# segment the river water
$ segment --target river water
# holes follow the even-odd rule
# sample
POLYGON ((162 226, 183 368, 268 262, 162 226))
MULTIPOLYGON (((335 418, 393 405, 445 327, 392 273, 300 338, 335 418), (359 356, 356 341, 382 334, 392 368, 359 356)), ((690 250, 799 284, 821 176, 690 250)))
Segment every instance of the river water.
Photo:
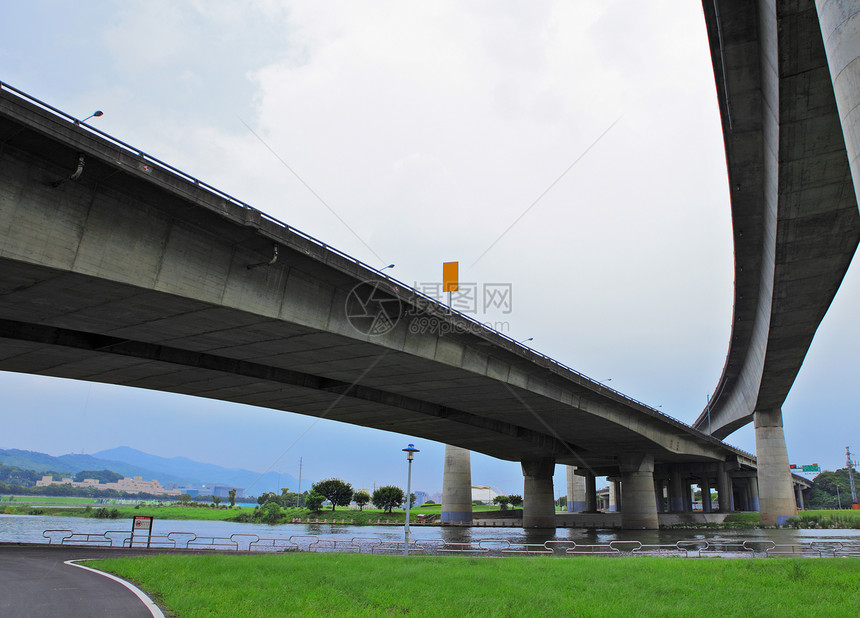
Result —
MULTIPOLYGON (((746 541, 758 550, 769 545, 798 546, 821 543, 831 546, 838 541, 855 549, 860 548, 860 530, 852 529, 803 530, 785 529, 714 530, 653 530, 633 531, 562 528, 554 530, 534 530, 517 528, 411 526, 411 541, 434 552, 462 553, 504 550, 510 552, 537 550, 542 546, 562 551, 574 545, 581 547, 613 545, 627 551, 639 544, 651 546, 671 546, 680 541, 687 547, 697 549, 708 543, 712 546, 737 546, 746 541)), ((157 520, 153 521, 152 538, 154 546, 194 547, 216 549, 309 549, 313 551, 403 551, 404 526, 364 526, 325 524, 290 524, 272 525, 196 520, 157 520)), ((99 545, 110 544, 121 546, 132 530, 132 519, 109 520, 69 517, 13 515, 0 515, 0 543, 62 543, 99 545)), ((145 539, 137 534, 135 547, 145 539)))

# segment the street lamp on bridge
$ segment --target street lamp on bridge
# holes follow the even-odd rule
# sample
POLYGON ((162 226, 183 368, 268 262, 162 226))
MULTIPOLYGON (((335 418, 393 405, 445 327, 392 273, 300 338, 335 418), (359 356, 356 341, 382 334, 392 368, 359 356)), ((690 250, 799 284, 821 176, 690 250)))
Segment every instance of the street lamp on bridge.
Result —
POLYGON ((76 124, 82 124, 86 122, 88 120, 94 117, 99 117, 103 115, 103 111, 99 110, 96 110, 96 111, 78 123, 77 121, 76 124))

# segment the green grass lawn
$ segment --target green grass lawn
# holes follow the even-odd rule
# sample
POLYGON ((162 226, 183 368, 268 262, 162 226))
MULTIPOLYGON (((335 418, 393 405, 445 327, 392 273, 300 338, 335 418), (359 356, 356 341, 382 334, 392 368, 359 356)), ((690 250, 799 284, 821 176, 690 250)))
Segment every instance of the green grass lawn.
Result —
MULTIPOLYGON (((797 527, 808 528, 812 527, 823 528, 860 528, 860 510, 804 510, 798 512, 797 527)), ((725 524, 749 527, 754 527, 758 525, 760 520, 759 512, 748 512, 746 513, 730 513, 725 520, 725 524)))
MULTIPOLYGON (((153 517, 157 519, 182 520, 208 520, 229 521, 244 513, 251 514, 254 507, 212 508, 205 506, 184 506, 176 504, 168 504, 163 506, 149 505, 140 506, 92 503, 89 511, 85 502, 79 506, 53 506, 41 510, 43 515, 91 517, 95 509, 104 508, 111 510, 116 509, 119 518, 131 518, 137 515, 153 517)), ((296 518, 330 522, 334 521, 370 525, 380 523, 402 524, 405 520, 405 509, 395 509, 390 514, 378 509, 366 508, 361 511, 355 509, 339 508, 332 512, 330 508, 317 512, 312 512, 303 508, 287 508, 282 510, 285 516, 284 524, 296 518)), ((3 502, 0 506, 0 513, 11 514, 27 514, 39 505, 62 504, 62 498, 55 502, 34 501, 30 503, 20 502, 3 502)), ((421 521, 419 515, 440 514, 441 505, 432 505, 427 507, 416 507, 411 510, 409 519, 413 522, 421 521)))
POLYGON ((726 517, 724 521, 727 524, 742 524, 752 526, 759 524, 760 520, 760 514, 757 512, 738 512, 736 513, 729 513, 726 517))
POLYGON ((510 616, 818 616, 825 617, 856 616, 860 590, 860 559, 711 559, 570 557, 566 558, 480 558, 291 553, 262 555, 162 555, 137 558, 119 558, 87 563, 135 582, 172 614, 186 618, 201 616, 244 616, 328 615, 363 616, 410 614, 425 616, 460 616, 483 615, 510 616))
POLYGON ((798 511, 799 527, 842 528, 860 528, 860 510, 809 510, 807 511, 798 511))

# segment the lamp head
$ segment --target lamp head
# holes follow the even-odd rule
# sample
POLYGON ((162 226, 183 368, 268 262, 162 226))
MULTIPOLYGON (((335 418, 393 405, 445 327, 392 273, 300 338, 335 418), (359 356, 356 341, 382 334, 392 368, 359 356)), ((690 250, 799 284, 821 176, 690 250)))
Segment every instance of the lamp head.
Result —
MULTIPOLYGON (((83 123, 90 119, 94 117, 100 117, 103 115, 103 111, 99 110, 96 110, 95 112, 90 115, 80 122, 83 123)), ((77 120, 76 123, 77 125, 77 120)))

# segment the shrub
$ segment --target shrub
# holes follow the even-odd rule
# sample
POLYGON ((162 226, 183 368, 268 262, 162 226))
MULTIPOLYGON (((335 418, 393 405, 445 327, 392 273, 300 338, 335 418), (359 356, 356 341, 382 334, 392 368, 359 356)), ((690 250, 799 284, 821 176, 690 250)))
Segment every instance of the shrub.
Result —
POLYGON ((305 496, 305 507, 311 511, 317 512, 321 510, 322 504, 325 499, 323 496, 312 491, 305 496))
POLYGON ((275 502, 269 502, 255 513, 260 522, 272 525, 280 522, 284 515, 284 514, 279 504, 275 502))
POLYGON ((369 503, 371 499, 371 497, 369 493, 365 491, 357 491, 353 496, 353 501, 358 505, 360 510, 363 510, 363 507, 369 503))

